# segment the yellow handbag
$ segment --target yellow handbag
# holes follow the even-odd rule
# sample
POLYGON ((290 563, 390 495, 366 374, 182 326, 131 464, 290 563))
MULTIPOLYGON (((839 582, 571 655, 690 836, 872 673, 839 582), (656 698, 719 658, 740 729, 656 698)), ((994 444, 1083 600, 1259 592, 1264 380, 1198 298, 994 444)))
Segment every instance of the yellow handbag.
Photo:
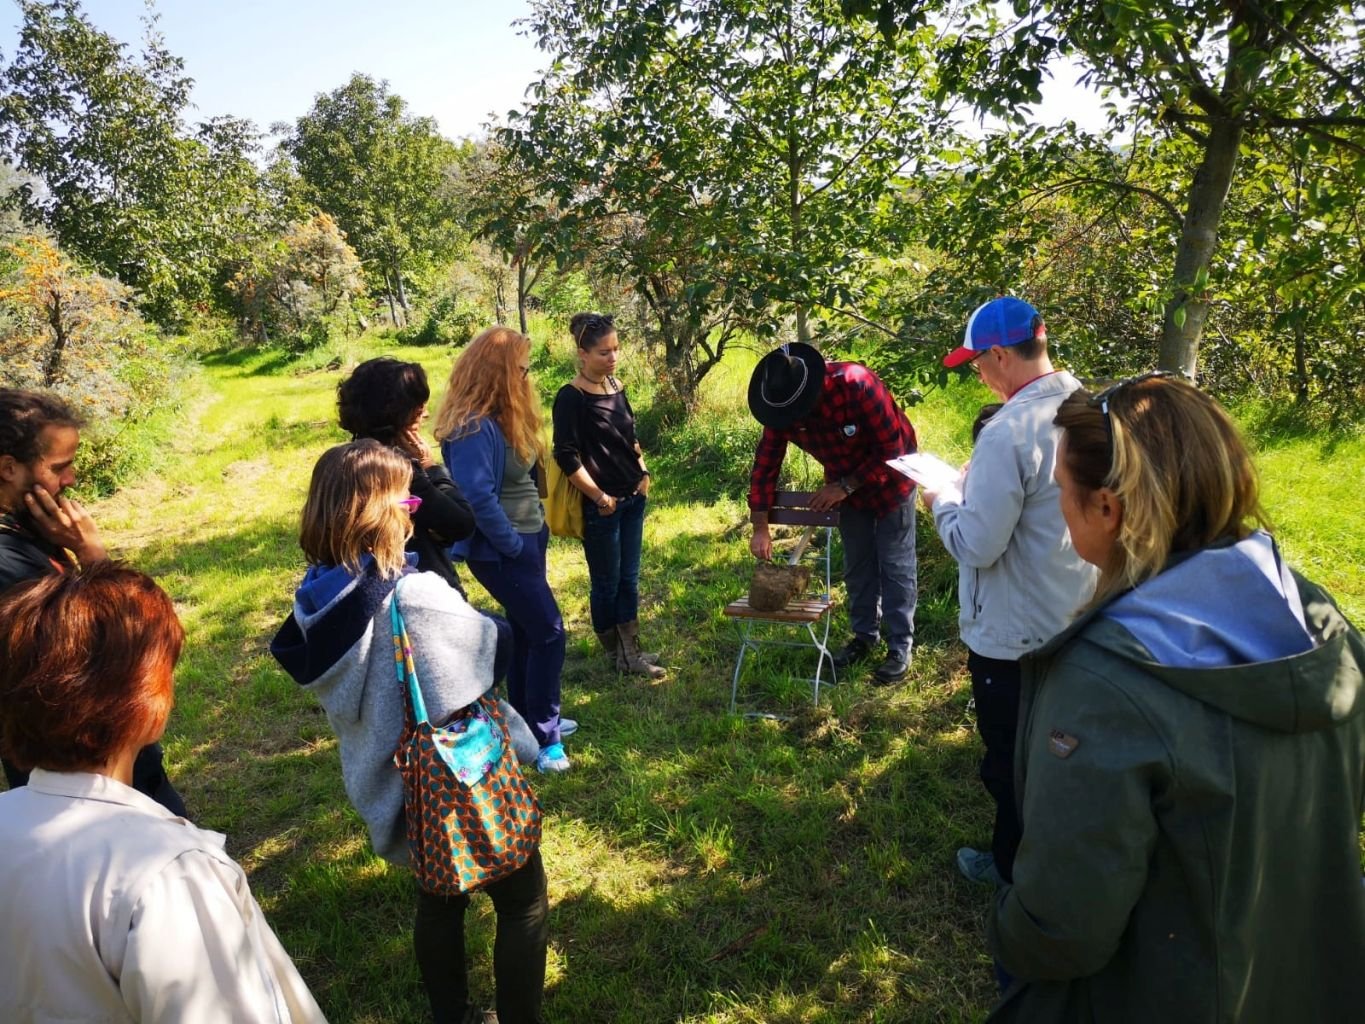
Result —
POLYGON ((545 460, 547 492, 544 502, 546 520, 551 533, 556 536, 581 539, 584 533, 583 496, 564 473, 554 458, 550 457, 545 460))

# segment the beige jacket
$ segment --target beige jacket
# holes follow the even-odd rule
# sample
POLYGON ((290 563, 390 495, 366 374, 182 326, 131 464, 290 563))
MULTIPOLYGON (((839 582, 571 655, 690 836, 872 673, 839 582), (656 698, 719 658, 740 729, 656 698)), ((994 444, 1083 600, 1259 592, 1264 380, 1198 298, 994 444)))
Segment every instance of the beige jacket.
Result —
POLYGON ((277 1024, 325 1023, 324 1016, 251 895, 243 870, 224 852, 224 836, 195 827, 134 790, 110 778, 88 773, 55 773, 37 769, 26 787, 0 795, 0 945, 0 1020, 17 1024, 132 1021, 277 1024))

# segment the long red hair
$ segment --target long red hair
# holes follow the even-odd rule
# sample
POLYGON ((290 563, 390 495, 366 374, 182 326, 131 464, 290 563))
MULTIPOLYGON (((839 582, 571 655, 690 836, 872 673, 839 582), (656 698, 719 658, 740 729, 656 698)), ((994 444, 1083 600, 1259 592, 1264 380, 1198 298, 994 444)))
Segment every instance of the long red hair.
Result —
POLYGON ((530 356, 530 340, 523 335, 507 327, 499 325, 484 330, 468 344, 452 366, 445 395, 437 415, 434 433, 438 441, 475 432, 479 420, 489 418, 495 420, 520 459, 528 463, 543 460, 542 414, 538 397, 528 377, 522 374, 521 362, 530 356))

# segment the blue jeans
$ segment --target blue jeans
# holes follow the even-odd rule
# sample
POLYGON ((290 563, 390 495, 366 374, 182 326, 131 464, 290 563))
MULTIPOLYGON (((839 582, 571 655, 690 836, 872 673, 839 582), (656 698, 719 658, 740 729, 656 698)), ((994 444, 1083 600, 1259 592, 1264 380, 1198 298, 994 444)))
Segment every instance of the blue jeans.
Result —
POLYGON ((637 494, 618 500, 616 509, 611 515, 601 516, 595 506, 585 500, 583 545, 590 578, 590 612, 594 630, 602 634, 619 624, 635 621, 638 617, 638 587, 646 497, 637 494))
POLYGON ((844 550, 846 588, 848 593, 850 625, 854 634, 871 642, 877 641, 880 626, 885 633, 889 650, 909 656, 914 634, 914 614, 917 602, 917 566, 914 492, 908 499, 880 518, 867 511, 841 507, 839 528, 844 550))
POLYGON ((562 617, 546 577, 545 556, 549 534, 547 526, 535 534, 522 534, 523 548, 520 556, 492 561, 470 559, 467 564, 477 580, 502 607, 512 629, 513 649, 507 677, 508 701, 525 718, 542 748, 561 741, 559 730, 562 670, 566 644, 562 617))

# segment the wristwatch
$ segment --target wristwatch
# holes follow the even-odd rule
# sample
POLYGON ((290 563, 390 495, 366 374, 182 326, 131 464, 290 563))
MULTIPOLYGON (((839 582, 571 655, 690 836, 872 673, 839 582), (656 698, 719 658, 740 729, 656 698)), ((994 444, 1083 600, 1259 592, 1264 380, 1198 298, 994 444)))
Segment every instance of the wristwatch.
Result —
POLYGON ((845 477, 837 481, 838 485, 844 492, 846 496, 851 495, 856 488, 856 485, 852 483, 845 477))

